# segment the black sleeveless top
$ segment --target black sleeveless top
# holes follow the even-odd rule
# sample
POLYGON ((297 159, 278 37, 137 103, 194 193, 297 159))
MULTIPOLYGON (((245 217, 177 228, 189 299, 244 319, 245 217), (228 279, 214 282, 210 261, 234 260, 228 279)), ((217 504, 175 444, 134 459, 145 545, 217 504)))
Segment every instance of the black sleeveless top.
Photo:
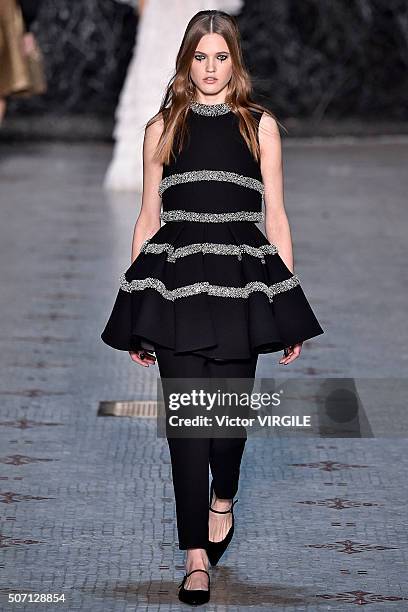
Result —
MULTIPOLYGON (((212 111, 220 114, 210 115, 200 114, 199 109, 189 113, 188 118, 189 139, 187 145, 172 163, 164 166, 163 175, 159 190, 162 195, 163 220, 171 220, 181 216, 173 212, 181 208, 194 213, 234 213, 229 220, 240 219, 236 212, 243 211, 249 213, 243 218, 254 221, 262 220, 262 198, 263 188, 262 177, 259 165, 252 156, 238 129, 238 119, 233 112, 212 111)), ((185 214, 182 219, 189 219, 185 214)), ((192 108, 200 107, 196 104, 192 108)))
MULTIPOLYGON (((173 348, 177 353, 192 352, 215 358, 248 358, 255 353, 274 352, 323 333, 301 287, 298 275, 292 274, 279 255, 277 247, 269 242, 256 224, 264 219, 264 187, 259 163, 253 157, 238 128, 238 118, 227 103, 211 105, 194 102, 190 105, 187 117, 188 138, 182 151, 168 165, 164 165, 159 190, 162 200, 161 220, 165 223, 152 237, 145 240, 135 261, 120 277, 120 286, 112 312, 101 336, 106 344, 119 350, 154 349, 157 345, 173 348)), ((261 114, 254 110, 253 114, 259 121, 261 114)))

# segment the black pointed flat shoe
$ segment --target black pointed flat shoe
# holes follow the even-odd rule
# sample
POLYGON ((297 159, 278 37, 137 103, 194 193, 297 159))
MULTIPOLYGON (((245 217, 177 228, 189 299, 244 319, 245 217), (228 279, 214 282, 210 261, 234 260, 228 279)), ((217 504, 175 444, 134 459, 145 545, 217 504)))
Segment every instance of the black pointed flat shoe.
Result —
POLYGON ((201 569, 195 569, 190 572, 185 574, 181 583, 179 586, 179 592, 178 596, 179 600, 185 603, 192 605, 200 605, 208 602, 210 598, 210 576, 207 570, 201 569), (192 573, 197 571, 201 571, 206 573, 208 577, 208 589, 185 589, 184 586, 186 580, 192 573))
POLYGON ((213 482, 211 482, 210 495, 210 501, 209 510, 213 512, 221 514, 225 514, 231 512, 232 516, 232 524, 227 534, 224 539, 219 542, 213 542, 208 539, 207 550, 207 554, 209 561, 212 566, 215 566, 224 553, 228 546, 231 541, 234 531, 234 519, 233 508, 238 499, 234 501, 229 509, 225 511, 220 511, 212 509, 211 507, 213 491, 213 482))

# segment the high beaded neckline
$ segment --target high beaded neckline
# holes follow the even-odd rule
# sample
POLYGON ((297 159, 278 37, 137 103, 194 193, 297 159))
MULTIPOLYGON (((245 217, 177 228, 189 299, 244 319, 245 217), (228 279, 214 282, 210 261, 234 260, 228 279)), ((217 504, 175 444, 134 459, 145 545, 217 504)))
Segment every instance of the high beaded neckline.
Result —
POLYGON ((216 116, 223 115, 231 111, 232 109, 229 103, 220 103, 212 105, 198 102, 199 101, 192 101, 189 105, 190 109, 194 112, 201 115, 210 116, 216 116))

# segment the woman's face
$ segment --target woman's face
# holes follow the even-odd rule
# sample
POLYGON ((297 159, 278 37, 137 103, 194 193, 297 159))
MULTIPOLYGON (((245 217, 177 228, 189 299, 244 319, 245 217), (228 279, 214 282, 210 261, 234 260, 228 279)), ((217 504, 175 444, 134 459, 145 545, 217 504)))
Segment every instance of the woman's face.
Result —
POLYGON ((192 81, 200 92, 205 96, 219 94, 228 84, 232 75, 232 63, 230 54, 224 38, 220 35, 216 33, 211 33, 203 36, 198 44, 192 61, 190 73, 192 81))

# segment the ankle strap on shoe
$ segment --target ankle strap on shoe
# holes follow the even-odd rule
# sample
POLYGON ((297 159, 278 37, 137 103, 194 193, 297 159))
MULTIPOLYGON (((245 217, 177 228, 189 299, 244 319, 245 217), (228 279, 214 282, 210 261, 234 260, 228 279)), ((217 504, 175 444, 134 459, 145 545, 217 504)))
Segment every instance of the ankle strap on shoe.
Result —
POLYGON ((181 588, 184 584, 187 578, 193 573, 199 571, 205 572, 210 580, 210 576, 208 572, 208 571, 201 569, 195 569, 188 573, 186 573, 183 577, 182 581, 178 586, 178 588, 181 588))
POLYGON ((233 508, 233 507, 238 500, 237 498, 232 504, 230 508, 227 510, 223 511, 219 511, 212 508, 210 504, 209 510, 213 512, 222 514, 231 512, 233 508))
POLYGON ((205 572, 208 576, 209 578, 209 572, 207 570, 201 569, 195 569, 190 572, 186 574, 186 577, 190 576, 192 573, 200 571, 203 572, 205 572))

